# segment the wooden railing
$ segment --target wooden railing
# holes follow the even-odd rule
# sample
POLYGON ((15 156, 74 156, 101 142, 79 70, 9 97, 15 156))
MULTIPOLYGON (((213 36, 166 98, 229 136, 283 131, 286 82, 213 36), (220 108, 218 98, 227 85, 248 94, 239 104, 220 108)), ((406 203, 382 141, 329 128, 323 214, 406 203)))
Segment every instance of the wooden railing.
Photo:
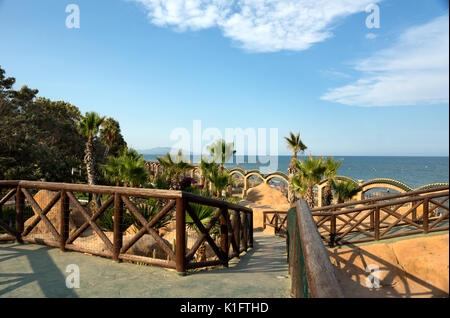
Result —
POLYGON ((426 190, 414 191, 404 194, 398 194, 352 202, 317 208, 311 210, 321 236, 331 247, 339 244, 358 243, 421 233, 448 230, 449 209, 448 205, 449 195, 449 186, 444 186, 426 190))
POLYGON ((317 298, 343 298, 343 293, 341 287, 336 276, 335 270, 330 261, 328 252, 323 243, 319 234, 314 220, 311 215, 310 210, 304 199, 296 202, 296 208, 293 208, 288 211, 288 248, 289 270, 291 278, 291 297, 304 298, 308 297, 317 298))
POLYGON ((264 211, 263 214, 263 229, 266 229, 267 226, 274 228, 274 231, 275 235, 280 235, 278 236, 286 237, 287 233, 287 222, 288 212, 286 211, 264 211))
POLYGON ((253 247, 253 214, 251 209, 228 202, 179 191, 133 188, 25 181, 0 181, 0 192, 5 194, 0 200, 0 228, 7 233, 0 236, 0 240, 35 243, 58 247, 62 250, 71 250, 110 258, 117 261, 121 260, 173 268, 180 274, 184 274, 189 269, 220 265, 228 266, 228 261, 253 247), (134 246, 145 236, 149 236, 166 255, 162 258, 145 256, 132 252, 134 246), (175 226, 175 237, 173 247, 160 233, 156 226, 161 220, 172 213, 175 226), (145 218, 142 207, 145 199, 157 199, 161 207, 151 219, 145 218), (84 206, 76 196, 81 193, 87 193, 100 198, 100 207, 91 209, 84 206), (189 249, 186 245, 187 232, 186 214, 194 221, 191 225, 198 234, 197 239, 189 249), (13 201, 15 206, 14 225, 2 219, 2 206, 13 201), (217 209, 207 224, 203 224, 193 206, 217 209), (215 255, 204 261, 195 261, 195 255, 206 241, 215 255), (106 211, 112 212, 113 231, 107 231, 97 224, 106 211), (39 205, 32 193, 41 190, 53 191, 47 203, 39 205), (132 218, 136 227, 135 234, 124 236, 124 218, 132 218), (45 226, 46 234, 33 234, 33 231, 41 221, 45 226), (73 226, 73 218, 76 213, 81 218, 83 223, 78 226, 73 226), (83 240, 99 238, 100 244, 87 244, 83 240), (93 231, 94 235, 87 237, 80 237, 88 230, 93 231), (218 234, 209 234, 212 230, 218 228, 218 234), (33 211, 25 213, 29 205, 33 211))

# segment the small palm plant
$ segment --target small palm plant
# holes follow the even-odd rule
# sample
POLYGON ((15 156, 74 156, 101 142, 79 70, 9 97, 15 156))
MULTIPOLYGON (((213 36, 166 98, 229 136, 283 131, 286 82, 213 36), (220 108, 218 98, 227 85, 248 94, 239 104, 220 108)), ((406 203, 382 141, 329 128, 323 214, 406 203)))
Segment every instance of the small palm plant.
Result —
POLYGON ((300 133, 295 134, 291 131, 289 137, 283 137, 287 143, 288 149, 290 149, 293 154, 288 169, 289 177, 289 181, 288 202, 292 204, 295 202, 295 191, 294 191, 296 187, 293 183, 293 179, 295 175, 296 171, 295 166, 295 162, 297 159, 297 155, 299 152, 303 153, 308 147, 301 141, 300 137, 300 133))
POLYGON ((218 162, 219 164, 219 172, 222 172, 224 169, 224 165, 236 152, 234 149, 234 143, 232 142, 228 143, 223 139, 219 139, 209 146, 208 147, 209 150, 213 159, 213 162, 218 162))
POLYGON ((296 160, 295 165, 297 171, 297 175, 293 179, 293 184, 297 184, 296 188, 302 193, 304 198, 307 202, 310 208, 314 208, 315 204, 314 193, 314 186, 321 181, 326 169, 325 165, 322 158, 313 158, 311 154, 308 158, 302 161, 296 160))
POLYGON ((165 157, 157 157, 157 159, 163 168, 163 171, 166 176, 166 179, 169 184, 171 188, 178 189, 180 188, 180 183, 185 173, 189 170, 193 168, 188 162, 183 161, 183 155, 180 149, 175 160, 172 159, 172 155, 168 152, 165 157))
POLYGON ((203 188, 206 188, 207 183, 209 179, 208 178, 209 175, 216 165, 215 161, 209 162, 202 157, 200 163, 199 167, 202 175, 202 184, 203 188))
MULTIPOLYGON (((198 218, 204 227, 208 225, 216 212, 216 208, 209 206, 202 205, 198 204, 190 203, 193 212, 198 218)), ((197 251, 197 261, 206 261, 206 243, 204 240, 197 251)), ((186 213, 186 223, 189 228, 196 231, 199 236, 202 234, 196 225, 189 213, 186 213)), ((217 218, 216 222, 211 229, 209 233, 215 238, 220 232, 220 220, 217 218)))
POLYGON ((104 172, 106 178, 117 185, 121 185, 135 187, 144 185, 148 181, 149 175, 143 157, 137 153, 134 149, 128 148, 123 149, 118 157, 109 157, 107 164, 101 166, 104 172))
POLYGON ((338 182, 336 180, 332 180, 331 182, 333 190, 335 191, 337 198, 338 203, 344 203, 345 201, 350 199, 354 197, 357 193, 361 191, 361 187, 355 183, 350 181, 346 181, 338 182))
POLYGON ((122 173, 123 166, 123 162, 122 162, 120 157, 115 157, 109 156, 107 164, 101 165, 101 168, 107 180, 116 185, 116 186, 120 186, 123 180, 123 171, 122 173))
POLYGON ((337 171, 343 160, 343 159, 339 161, 334 161, 332 157, 328 157, 325 163, 326 168, 325 175, 327 178, 327 182, 324 188, 323 193, 323 205, 327 206, 327 205, 331 205, 333 197, 332 192, 331 186, 332 188, 332 181, 335 180, 336 174, 337 176, 337 171))
POLYGON ((213 169, 209 175, 208 177, 210 182, 213 184, 214 190, 218 199, 221 199, 223 190, 225 190, 228 186, 232 184, 232 180, 231 176, 228 172, 224 170, 220 171, 219 169, 213 169))
MULTIPOLYGON (((149 198, 143 203, 137 205, 137 206, 145 219, 150 222, 164 207, 165 203, 162 200, 153 198, 149 198)), ((173 212, 168 212, 152 227, 158 230, 166 227, 171 221, 173 217, 173 212)), ((141 228, 141 224, 135 221, 134 225, 139 229, 141 228)))

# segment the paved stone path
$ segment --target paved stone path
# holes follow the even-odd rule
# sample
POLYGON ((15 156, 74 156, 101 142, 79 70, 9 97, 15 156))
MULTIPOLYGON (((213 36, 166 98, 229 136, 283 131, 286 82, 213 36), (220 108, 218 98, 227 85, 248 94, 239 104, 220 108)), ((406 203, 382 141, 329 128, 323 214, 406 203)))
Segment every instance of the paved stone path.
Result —
POLYGON ((0 244, 0 297, 138 297, 213 298, 217 297, 256 298, 289 297, 290 282, 286 258, 285 239, 255 232, 254 241, 255 247, 238 260, 230 261, 230 267, 191 273, 182 278, 173 271, 153 266, 145 266, 128 263, 117 263, 109 259, 72 252, 62 252, 56 248, 30 244, 0 244), (80 271, 80 289, 67 289, 65 281, 69 274, 66 269, 69 264, 77 264, 80 271))

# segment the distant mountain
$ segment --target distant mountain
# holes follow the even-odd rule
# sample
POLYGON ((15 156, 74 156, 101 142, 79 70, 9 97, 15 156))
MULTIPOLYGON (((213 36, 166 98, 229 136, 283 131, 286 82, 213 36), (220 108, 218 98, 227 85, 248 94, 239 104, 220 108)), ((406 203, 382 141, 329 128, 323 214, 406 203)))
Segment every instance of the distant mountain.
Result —
POLYGON ((165 154, 168 152, 170 152, 171 148, 169 147, 156 147, 154 148, 148 149, 138 150, 138 152, 144 155, 158 155, 165 154))

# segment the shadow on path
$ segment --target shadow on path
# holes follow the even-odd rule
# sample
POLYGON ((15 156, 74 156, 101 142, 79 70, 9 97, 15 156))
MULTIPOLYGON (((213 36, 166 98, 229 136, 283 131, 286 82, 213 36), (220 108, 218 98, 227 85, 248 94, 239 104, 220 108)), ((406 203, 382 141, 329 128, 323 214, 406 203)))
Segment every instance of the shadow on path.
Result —
MULTIPOLYGON (((21 287, 36 282, 44 297, 78 297, 76 293, 71 289, 67 288, 65 284, 66 277, 56 265, 48 253, 49 250, 54 248, 44 246, 37 248, 27 249, 27 245, 16 244, 5 246, 0 245, 0 268, 2 269, 0 273, 0 297, 12 292, 21 287), (3 268, 2 263, 15 259, 16 266, 12 267, 3 268), (28 271, 31 266, 31 273, 28 271)), ((40 297, 40 292, 36 290, 36 297, 40 297)))

